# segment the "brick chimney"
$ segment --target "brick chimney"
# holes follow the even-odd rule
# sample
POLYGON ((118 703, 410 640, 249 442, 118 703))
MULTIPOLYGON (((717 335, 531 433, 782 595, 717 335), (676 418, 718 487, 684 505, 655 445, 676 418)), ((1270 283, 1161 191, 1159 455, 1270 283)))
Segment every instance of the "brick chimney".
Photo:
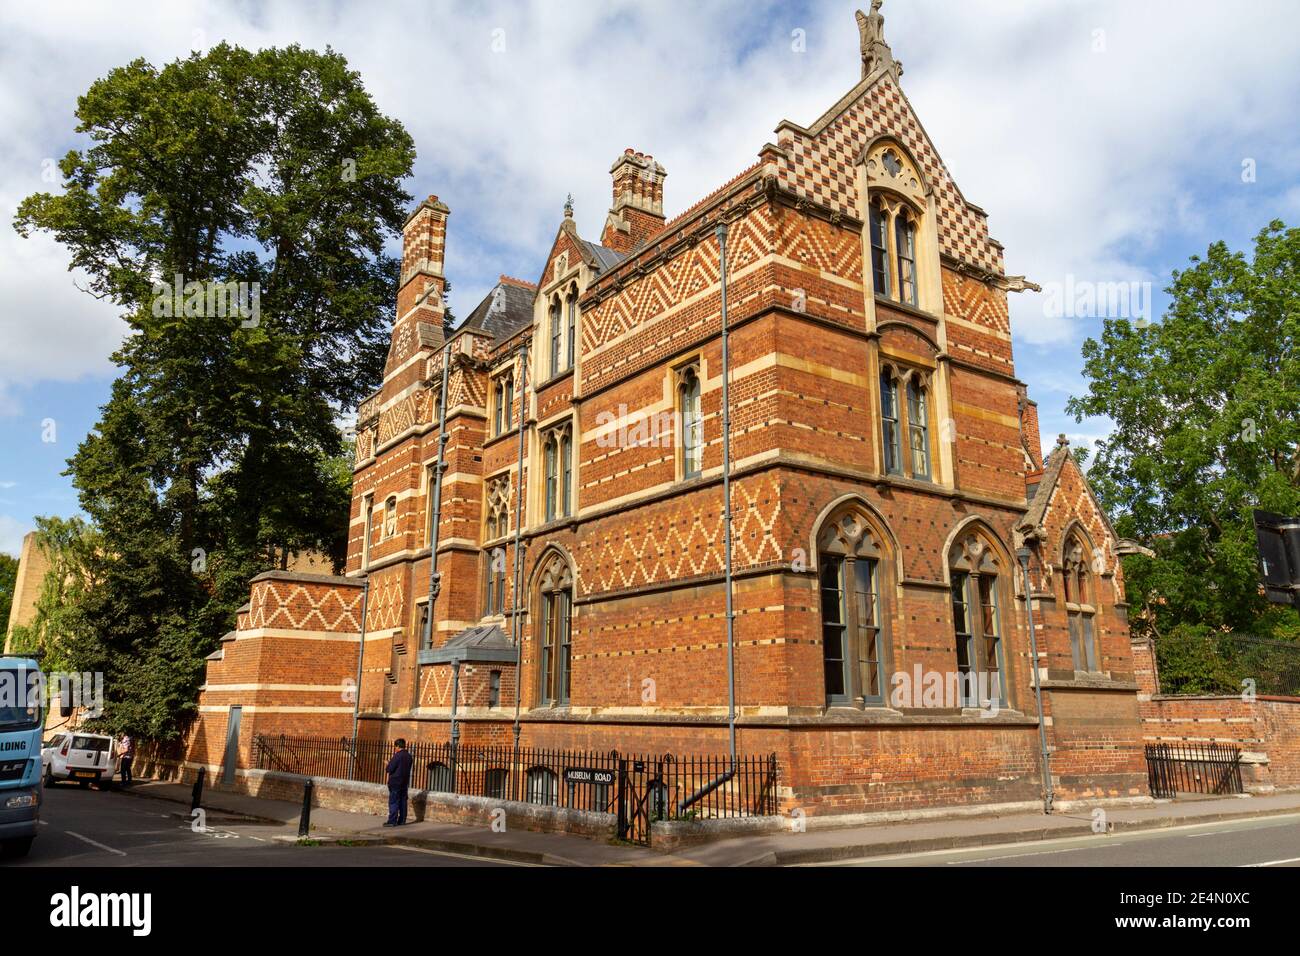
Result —
POLYGON ((666 222, 663 207, 663 188, 666 172, 663 166, 654 161, 653 157, 627 148, 611 167, 613 203, 601 237, 601 244, 621 252, 629 252, 661 230, 666 222))
POLYGON ((1022 443, 1029 458, 1028 469, 1031 480, 1043 472, 1039 418, 1037 402, 1022 394, 1020 398, 1021 406, 1021 425, 1022 443))
POLYGON ((443 257, 447 244, 447 217, 452 212, 435 196, 429 196, 408 217, 402 232, 402 275, 398 287, 398 312, 396 326, 411 321, 435 325, 438 336, 442 337, 442 295, 447 281, 443 273, 443 257))

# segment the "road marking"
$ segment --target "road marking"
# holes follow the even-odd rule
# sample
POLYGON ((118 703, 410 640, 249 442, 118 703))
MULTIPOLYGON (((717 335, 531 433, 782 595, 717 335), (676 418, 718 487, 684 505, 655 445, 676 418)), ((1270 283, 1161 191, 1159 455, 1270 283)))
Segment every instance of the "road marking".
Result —
POLYGON ((1029 853, 1013 854, 989 857, 977 857, 967 860, 960 860, 948 861, 946 865, 964 865, 968 863, 978 863, 996 860, 1030 857, 1042 855, 1054 855, 1062 853, 1111 848, 1118 844, 1107 844, 1080 847, 1066 848, 1055 850, 1047 850, 1029 853))
POLYGON ((465 859, 504 865, 527 867, 536 867, 542 865, 531 863, 475 856, 447 851, 442 851, 421 847, 402 845, 389 845, 392 849, 465 859))
POLYGON ((1203 830, 1207 827, 1229 827, 1216 832, 1222 834, 1235 833, 1241 830, 1264 829, 1295 825, 1300 819, 1300 814, 1287 812, 1283 814, 1270 814, 1167 827, 1127 830, 1101 835, 1069 837, 1055 837, 1044 840, 1029 840, 962 848, 947 848, 935 850, 857 857, 848 860, 820 861, 790 864, 796 867, 859 866, 872 866, 878 863, 962 854, 973 854, 995 850, 1019 849, 1028 846, 1049 846, 1079 842, 1092 843, 1092 848, 1115 843, 1131 843, 1176 836, 1189 837, 1195 835, 1185 831, 1203 830))
POLYGON ((105 845, 87 837, 72 831, 63 831, 68 835, 107 852, 121 856, 128 855, 124 852, 105 845))
POLYGON ((1258 867, 1268 867, 1300 862, 1300 857, 1257 863, 1242 865, 1245 867, 1251 868, 1258 867))

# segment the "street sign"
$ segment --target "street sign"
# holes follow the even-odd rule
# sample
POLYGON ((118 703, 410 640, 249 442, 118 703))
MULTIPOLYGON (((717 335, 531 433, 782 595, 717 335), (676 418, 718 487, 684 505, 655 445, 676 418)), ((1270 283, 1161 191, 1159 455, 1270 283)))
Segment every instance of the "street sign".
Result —
POLYGON ((615 779, 615 771, 606 769, 586 768, 566 768, 564 774, 565 782, 572 784, 603 784, 608 785, 613 783, 615 779))
POLYGON ((1268 600, 1273 603, 1300 604, 1300 518, 1291 518, 1255 509, 1254 522, 1262 583, 1268 600))

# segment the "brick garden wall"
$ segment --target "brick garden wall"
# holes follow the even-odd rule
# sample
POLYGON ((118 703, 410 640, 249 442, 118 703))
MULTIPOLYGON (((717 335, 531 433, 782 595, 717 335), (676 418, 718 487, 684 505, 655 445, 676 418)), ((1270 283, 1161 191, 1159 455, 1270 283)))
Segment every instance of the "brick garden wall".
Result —
POLYGON ((1208 742, 1238 746, 1242 752, 1243 782, 1248 790, 1261 791, 1300 788, 1300 698, 1261 696, 1248 700, 1238 696, 1171 696, 1158 694, 1158 670, 1151 641, 1134 642, 1133 652, 1143 690, 1139 696, 1143 739, 1148 743, 1208 742))

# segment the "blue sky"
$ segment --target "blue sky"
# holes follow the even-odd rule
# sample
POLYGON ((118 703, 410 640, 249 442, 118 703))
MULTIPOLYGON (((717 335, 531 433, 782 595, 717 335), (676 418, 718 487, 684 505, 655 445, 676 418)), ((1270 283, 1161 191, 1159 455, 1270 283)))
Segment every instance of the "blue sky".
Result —
MULTIPOLYGON (((107 359, 123 332, 112 306, 78 292, 64 252, 46 236, 21 241, 8 225, 22 196, 55 186, 42 177, 49 160, 83 144, 73 132, 75 98, 105 72, 139 55, 158 65, 225 39, 251 47, 296 43, 343 52, 384 111, 405 123, 418 148, 411 195, 438 194, 451 208, 447 258, 455 312, 463 318, 502 272, 535 280, 568 194, 573 192, 580 233, 596 239, 609 204, 608 165, 627 146, 651 153, 667 168, 666 207, 672 216, 752 162, 780 119, 809 124, 857 81, 859 65, 853 2, 536 0, 530 3, 370 2, 256 5, 213 1, 147 6, 84 2, 0 8, 0 283, 0 550, 14 552, 36 515, 74 513, 77 498, 62 470, 107 397, 114 370, 107 359), (42 441, 45 419, 55 421, 55 442, 42 441)), ((887 0, 886 36, 905 68, 902 85, 965 196, 989 211, 991 234, 1005 244, 1007 271, 1043 283, 1151 282, 1157 319, 1169 273, 1218 238, 1240 249, 1273 217, 1300 224, 1300 8, 1285 0, 1234 5, 1186 0, 1023 2, 1008 0, 887 0)), ((1046 444, 1060 431, 1083 443, 1106 434, 1106 422, 1075 423, 1063 413, 1067 398, 1082 391, 1080 344, 1100 329, 1099 316, 1051 316, 1044 296, 1024 294, 1012 302, 1017 369, 1040 406, 1046 444)))

